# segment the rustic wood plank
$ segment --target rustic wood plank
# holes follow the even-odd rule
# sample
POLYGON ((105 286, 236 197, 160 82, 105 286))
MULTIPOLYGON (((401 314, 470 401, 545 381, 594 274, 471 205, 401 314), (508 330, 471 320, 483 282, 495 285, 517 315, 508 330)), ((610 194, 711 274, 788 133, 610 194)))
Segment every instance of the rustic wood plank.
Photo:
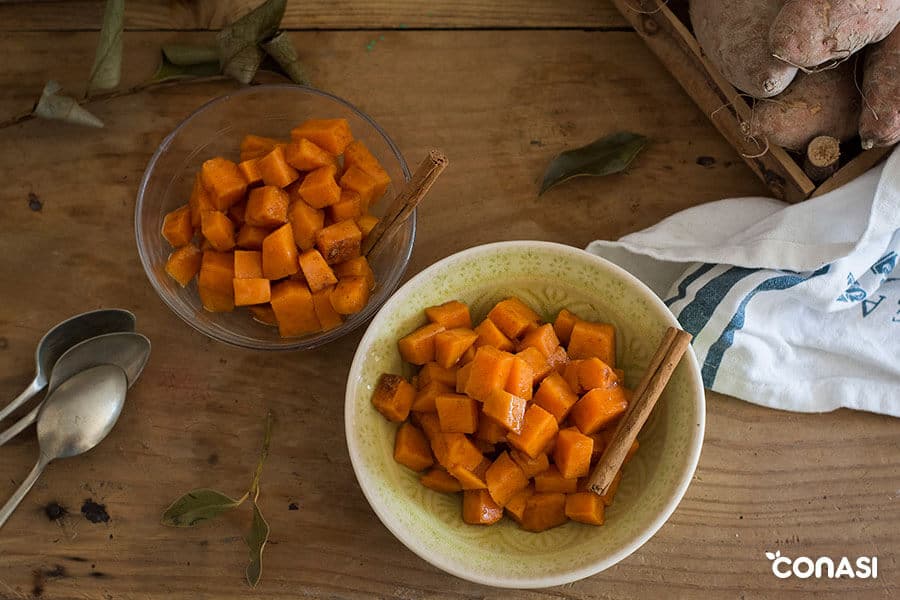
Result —
MULTIPOLYGON (((29 379, 34 344, 48 326, 69 314, 101 306, 129 307, 154 343, 153 356, 115 431, 103 445, 81 458, 53 465, 0 534, 0 598, 154 598, 583 598, 710 597, 846 599, 895 597, 900 584, 894 564, 898 553, 900 440, 898 420, 847 411, 824 415, 789 415, 710 393, 706 444, 696 479, 670 522, 639 551, 603 574, 560 588, 530 592, 491 590, 444 575, 409 552, 380 524, 356 485, 343 440, 343 388, 360 332, 331 345, 326 353, 263 354, 213 344, 180 322, 158 299, 143 275, 134 246, 131 219, 138 180, 158 141, 192 110, 233 84, 188 84, 95 103, 90 107, 108 126, 101 131, 36 120, 0 130, 0 281, 5 286, 0 314, 0 399, 14 396, 29 379), (178 493, 205 484, 238 494, 249 479, 266 409, 274 409, 279 422, 263 481, 262 505, 273 529, 261 587, 251 594, 240 581, 247 556, 239 538, 248 521, 245 514, 187 532, 160 527, 159 513, 178 493), (879 580, 776 580, 762 552, 775 549, 809 556, 877 554, 883 558, 879 580), (110 522, 93 524, 77 513, 87 497, 106 505, 110 522), (48 521, 42 508, 55 500, 72 512, 60 522, 48 521)), ((574 32, 396 32, 386 32, 369 53, 370 32, 294 34, 316 83, 359 104, 387 129, 410 160, 439 145, 452 163, 419 211, 419 234, 408 276, 454 251, 491 240, 535 238, 582 246, 595 237, 610 239, 647 226, 680 209, 725 196, 762 194, 765 189, 634 34, 574 32), (557 152, 619 128, 648 134, 653 141, 627 174, 568 182, 539 199, 535 195, 543 167, 557 152), (700 155, 716 159, 708 168, 696 163, 700 155)), ((94 33, 14 34, 0 38, 8 68, 0 72, 0 116, 27 108, 51 75, 75 88, 93 56, 94 33)), ((126 85, 152 74, 162 42, 208 40, 203 34, 135 33, 126 37, 126 85)), ((0 494, 9 494, 33 463, 37 446, 28 434, 2 449, 0 494)))
MULTIPOLYGON (((523 0, 482 2, 477 0, 430 0, 426 2, 410 2, 406 0, 346 0, 339 2, 324 0, 289 1, 282 24, 283 28, 295 30, 313 29, 494 28, 593 28, 628 27, 626 22, 608 0, 575 0, 564 2, 548 2, 541 0, 523 0)), ((258 4, 260 0, 148 0, 126 3, 126 28, 134 30, 184 30, 217 29, 258 4)), ((0 31, 32 31, 89 30, 100 29, 103 0, 85 0, 36 2, 26 1, 0 2, 0 31)))

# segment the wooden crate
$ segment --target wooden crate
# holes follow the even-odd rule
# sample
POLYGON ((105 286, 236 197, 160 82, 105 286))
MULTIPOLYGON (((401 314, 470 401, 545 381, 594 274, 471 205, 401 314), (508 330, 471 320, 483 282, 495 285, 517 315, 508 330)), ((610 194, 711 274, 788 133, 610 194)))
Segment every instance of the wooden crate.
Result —
POLYGON ((844 184, 872 167, 887 155, 891 148, 879 148, 859 152, 844 164, 829 178, 817 186, 804 172, 802 167, 788 151, 778 146, 761 147, 742 132, 741 125, 750 119, 750 106, 745 99, 704 57, 697 41, 688 27, 687 0, 611 0, 658 58, 757 175, 768 185, 774 196, 789 202, 796 202, 825 193, 844 184))

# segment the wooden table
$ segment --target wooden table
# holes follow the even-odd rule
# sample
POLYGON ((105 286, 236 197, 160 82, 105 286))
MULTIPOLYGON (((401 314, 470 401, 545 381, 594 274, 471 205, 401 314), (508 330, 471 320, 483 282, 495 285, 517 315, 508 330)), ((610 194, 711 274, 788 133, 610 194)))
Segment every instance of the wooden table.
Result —
MULTIPOLYGON (((103 306, 128 307, 153 343, 153 355, 116 429, 100 448, 80 459, 53 465, 0 534, 0 598, 536 598, 894 598, 900 596, 900 421, 846 410, 822 415, 785 414, 710 392, 705 448, 693 483, 674 515, 651 541, 612 569, 577 583, 543 591, 511 592, 473 585, 442 573, 406 550, 375 517, 356 484, 344 444, 342 416, 344 379, 361 332, 331 345, 326 353, 260 354, 215 344, 184 325, 157 297, 141 270, 131 229, 137 183, 154 148, 192 109, 235 86, 229 83, 189 83, 93 103, 90 107, 107 125, 100 131, 38 120, 0 129, 0 398, 12 398, 30 378, 34 345, 48 326, 74 313, 103 306), (160 512, 177 495, 195 486, 213 486, 237 494, 248 482, 267 408, 280 420, 263 478, 262 506, 273 528, 261 585, 252 593, 241 580, 247 554, 238 536, 246 524, 242 515, 187 531, 161 527, 160 512), (878 580, 776 579, 771 572, 766 550, 797 556, 879 556, 878 580), (92 523, 79 512, 86 499, 105 505, 109 522, 92 523), (55 501, 68 509, 68 517, 50 521, 44 508, 55 501)), ((686 207, 727 196, 761 194, 766 191, 605 0, 475 2, 471 1, 292 1, 284 20, 316 85, 353 100, 385 127, 411 162, 438 145, 453 162, 419 213, 419 234, 407 276, 460 249, 495 240, 538 239, 583 246, 594 238, 611 239, 645 227, 686 207), (544 166, 554 154, 620 128, 645 133, 653 142, 626 175, 570 182, 538 199, 535 191, 544 166)), ((50 77, 79 92, 93 59, 102 2, 82 0, 72 2, 0 3, 0 119, 29 109, 50 77)), ((244 1, 128 2, 124 85, 135 85, 152 75, 163 43, 209 41, 212 29, 245 10, 244 1)), ((0 495, 8 495, 32 465, 38 448, 30 432, 0 450, 0 495)))

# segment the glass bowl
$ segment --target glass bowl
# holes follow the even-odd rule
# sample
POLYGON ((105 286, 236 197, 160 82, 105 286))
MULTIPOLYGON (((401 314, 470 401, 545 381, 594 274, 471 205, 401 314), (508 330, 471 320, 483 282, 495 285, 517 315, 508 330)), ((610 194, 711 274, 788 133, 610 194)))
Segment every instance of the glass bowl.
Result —
POLYGON ((409 180, 408 166, 393 141, 371 118, 343 99, 313 88, 293 85, 259 85, 226 94, 205 104, 184 120, 160 145, 147 166, 139 188, 135 210, 135 236, 142 265, 153 287, 165 303, 186 323, 211 338, 245 348, 265 350, 293 350, 314 348, 343 336, 369 320, 397 287, 409 261, 415 237, 416 221, 415 213, 368 258, 378 283, 366 307, 360 312, 349 316, 342 325, 331 330, 294 338, 281 338, 276 328, 256 322, 245 309, 228 313, 207 312, 201 304, 195 279, 185 289, 165 273, 165 264, 172 249, 160 233, 165 213, 187 203, 196 174, 204 161, 214 156, 237 158, 242 137, 250 134, 287 139, 291 128, 309 118, 344 118, 348 120, 355 138, 362 140, 391 176, 392 182, 383 198, 371 211, 380 217, 401 184, 409 180))

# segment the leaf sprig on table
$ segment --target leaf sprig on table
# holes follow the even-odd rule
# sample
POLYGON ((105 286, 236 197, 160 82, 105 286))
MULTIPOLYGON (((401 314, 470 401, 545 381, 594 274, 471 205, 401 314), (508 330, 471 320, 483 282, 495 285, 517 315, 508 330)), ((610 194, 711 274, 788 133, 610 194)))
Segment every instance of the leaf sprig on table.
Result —
POLYGON ((604 176, 624 171, 645 146, 648 140, 645 136, 629 132, 618 132, 598 139, 588 145, 561 153, 553 159, 546 169, 539 193, 541 195, 551 188, 574 177, 591 175, 596 176, 604 176))
POLYGON ((268 456, 274 419, 270 411, 266 418, 264 437, 256 469, 248 489, 241 497, 236 499, 214 489, 204 488, 195 489, 176 499, 165 511, 162 516, 162 524, 174 527, 192 527, 209 520, 214 519, 224 513, 240 506, 249 499, 253 513, 250 531, 245 540, 249 550, 250 561, 246 569, 246 578, 250 587, 256 587, 261 577, 263 552, 269 536, 270 528, 262 513, 258 503, 260 492, 260 482, 263 466, 268 456))

